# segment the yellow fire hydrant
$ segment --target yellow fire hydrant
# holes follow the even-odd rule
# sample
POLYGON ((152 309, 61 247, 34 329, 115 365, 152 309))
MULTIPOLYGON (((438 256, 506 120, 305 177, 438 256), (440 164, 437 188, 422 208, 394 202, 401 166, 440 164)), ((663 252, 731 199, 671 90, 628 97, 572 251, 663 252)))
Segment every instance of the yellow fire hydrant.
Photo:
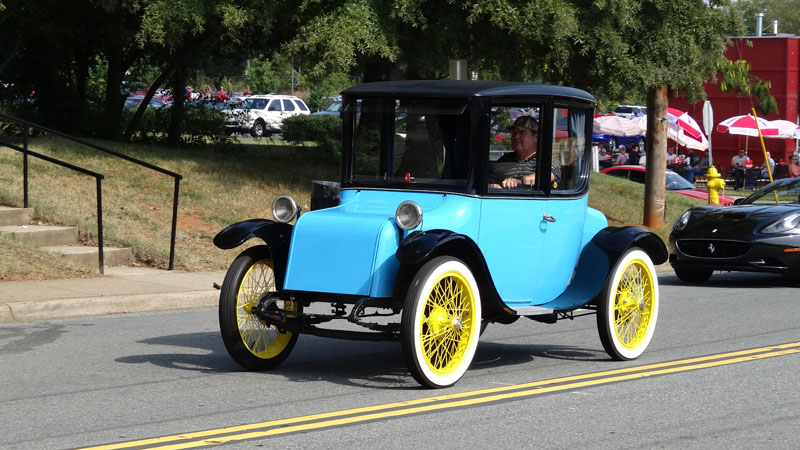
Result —
POLYGON ((710 205, 719 205, 719 193, 723 188, 724 190, 725 182, 721 177, 719 173, 716 168, 712 166, 708 170, 706 175, 708 182, 707 180, 708 193, 709 191, 708 199, 710 205))

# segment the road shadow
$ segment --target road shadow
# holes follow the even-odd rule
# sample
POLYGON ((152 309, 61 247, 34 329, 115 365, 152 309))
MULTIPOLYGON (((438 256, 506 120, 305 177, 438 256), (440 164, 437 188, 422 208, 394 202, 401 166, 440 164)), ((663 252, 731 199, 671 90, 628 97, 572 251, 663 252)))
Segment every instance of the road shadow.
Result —
MULTIPOLYGON (((115 360, 124 364, 150 364, 170 369, 211 374, 239 373, 252 378, 277 377, 296 383, 324 382, 354 387, 381 389, 417 390, 419 386, 407 370, 400 342, 371 342, 330 339, 307 335, 301 335, 291 355, 277 369, 259 373, 245 371, 235 363, 227 352, 217 331, 160 336, 142 340, 137 343, 184 349, 180 351, 167 351, 122 357, 115 360)), ((532 344, 511 344, 480 340, 470 371, 479 373, 509 366, 529 364, 538 358, 577 361, 599 361, 608 360, 605 352, 568 346, 532 344)))
POLYGON ((680 286, 706 289, 727 288, 756 289, 787 287, 800 287, 800 279, 790 277, 776 274, 764 273, 738 272, 723 272, 715 271, 709 280, 701 283, 688 283, 681 281, 675 274, 663 275, 659 276, 659 284, 667 286, 680 286))

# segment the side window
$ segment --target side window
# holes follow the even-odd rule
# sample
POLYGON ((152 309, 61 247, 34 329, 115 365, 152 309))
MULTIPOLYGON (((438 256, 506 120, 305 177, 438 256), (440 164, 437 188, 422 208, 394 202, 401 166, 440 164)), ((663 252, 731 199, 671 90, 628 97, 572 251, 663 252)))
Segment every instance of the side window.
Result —
POLYGON ((291 99, 284 99, 283 102, 283 110, 289 112, 289 111, 293 111, 295 110, 295 106, 291 99))
POLYGON ((274 99, 270 102, 268 110, 271 111, 281 111, 281 105, 280 100, 276 99, 274 99))
POLYGON ((267 103, 266 100, 262 99, 257 99, 253 101, 254 109, 263 109, 265 108, 267 103))
POLYGON ((607 174, 619 178, 628 179, 628 171, 626 170, 612 170, 607 174))
POLYGON ((308 109, 304 102, 300 100, 295 100, 295 102, 300 110, 303 111, 308 111, 308 109))
POLYGON ((632 170, 630 173, 629 179, 632 181, 639 183, 645 183, 645 172, 643 171, 637 171, 632 170))
POLYGON ((517 104, 513 105, 497 105, 492 108, 489 140, 488 187, 490 193, 508 193, 521 194, 538 190, 536 179, 538 153, 541 147, 541 143, 539 138, 541 105, 533 104, 517 104))
POLYGON ((579 189, 587 159, 587 147, 586 124, 586 110, 562 107, 556 107, 553 112, 554 116, 553 124, 552 171, 555 176, 553 184, 553 191, 567 191, 579 189))

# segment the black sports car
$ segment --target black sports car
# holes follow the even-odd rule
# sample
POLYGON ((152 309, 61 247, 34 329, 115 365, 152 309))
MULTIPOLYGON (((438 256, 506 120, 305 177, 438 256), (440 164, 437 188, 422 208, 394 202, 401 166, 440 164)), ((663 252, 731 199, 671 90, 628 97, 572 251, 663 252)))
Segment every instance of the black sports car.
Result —
POLYGON ((733 206, 726 207, 712 206, 702 206, 691 208, 680 216, 674 225, 669 238, 670 263, 679 279, 692 283, 703 282, 710 278, 714 270, 780 273, 800 279, 800 178, 789 178, 775 181, 743 199, 737 199, 733 206))

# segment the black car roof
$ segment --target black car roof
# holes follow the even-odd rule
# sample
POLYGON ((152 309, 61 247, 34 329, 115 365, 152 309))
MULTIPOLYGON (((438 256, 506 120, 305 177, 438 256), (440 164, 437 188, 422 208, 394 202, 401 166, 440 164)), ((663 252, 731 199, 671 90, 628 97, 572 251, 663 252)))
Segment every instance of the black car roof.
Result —
POLYGON ((591 94, 576 88, 562 86, 500 81, 442 80, 406 80, 396 81, 365 83, 349 88, 341 93, 345 95, 361 97, 383 97, 390 96, 413 97, 427 97, 461 99, 466 99, 476 96, 502 97, 507 96, 553 96, 577 99, 594 103, 595 99, 591 94))

